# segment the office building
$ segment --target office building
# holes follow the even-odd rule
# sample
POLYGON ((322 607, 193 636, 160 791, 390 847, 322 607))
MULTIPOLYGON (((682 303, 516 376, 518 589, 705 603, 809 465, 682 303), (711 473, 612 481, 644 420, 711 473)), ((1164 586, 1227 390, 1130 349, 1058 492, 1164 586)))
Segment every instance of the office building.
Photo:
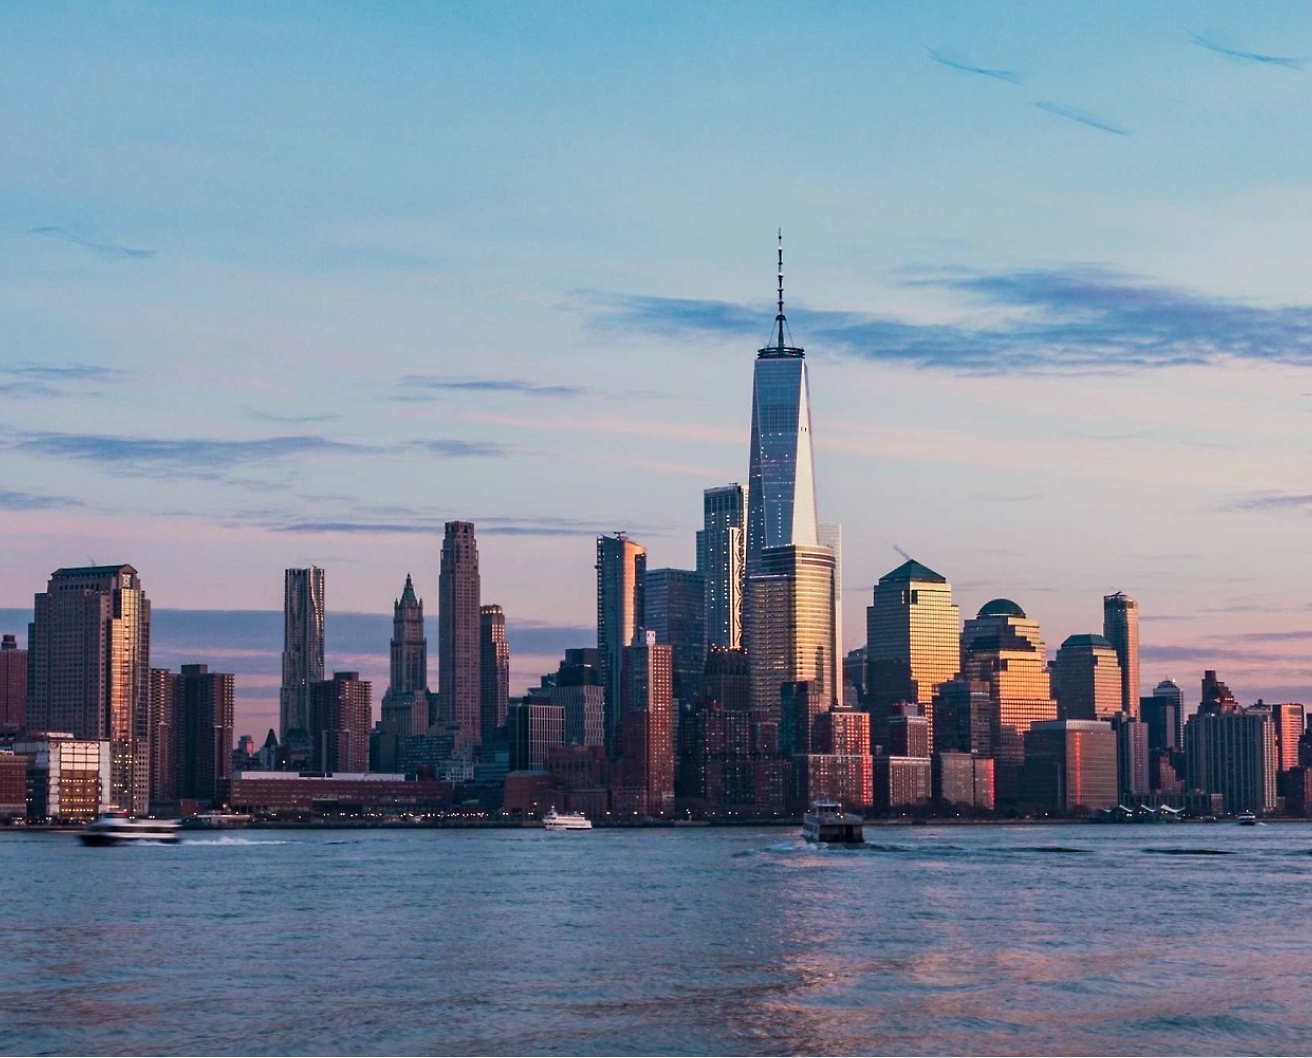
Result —
POLYGON ((658 644, 652 631, 639 630, 631 646, 624 649, 622 660, 623 715, 621 722, 624 785, 639 806, 638 813, 651 817, 667 816, 673 808, 675 760, 675 714, 672 693, 671 649, 668 645, 658 644))
POLYGON ((1076 634, 1068 637, 1062 644, 1052 665, 1051 676, 1052 692, 1057 702, 1059 719, 1109 720, 1122 712, 1123 681, 1117 652, 1105 637, 1093 634, 1076 634))
POLYGON ((110 803, 141 816, 149 809, 149 653, 150 607, 135 569, 129 565, 59 569, 51 576, 46 592, 34 596, 34 620, 29 629, 29 693, 27 726, 28 732, 68 732, 75 740, 110 741, 111 771, 110 803))
POLYGON ((820 546, 829 548, 834 557, 834 571, 835 655, 838 662, 838 673, 835 684, 836 688, 835 701, 839 704, 843 704, 842 693, 845 680, 843 669, 844 651, 845 647, 843 617, 843 537, 841 523, 820 523, 817 528, 817 536, 820 546))
POLYGON ((114 761, 111 740, 79 739, 64 733, 50 732, 43 737, 17 741, 13 747, 14 754, 28 758, 28 820, 35 822, 88 822, 112 807, 125 807, 114 802, 114 761))
POLYGON ((988 684, 982 681, 974 681, 958 678, 940 684, 934 696, 932 715, 932 739, 936 751, 972 754, 985 757, 992 757, 998 736, 998 712, 988 684))
POLYGON ((504 611, 499 605, 489 604, 480 606, 480 729, 485 739, 497 729, 505 726, 509 699, 509 652, 504 611))
POLYGON ((1227 684, 1217 678, 1215 670, 1205 670, 1201 682, 1201 697, 1198 714, 1231 713, 1240 711, 1240 706, 1227 684))
POLYGON ((549 754, 551 750, 565 746, 565 710, 563 706, 530 697, 509 707, 507 715, 507 725, 510 741, 509 767, 511 771, 541 771, 546 769, 549 754))
POLYGON ((284 603, 284 642, 280 696, 280 739, 285 744, 290 742, 302 751, 308 751, 310 732, 310 687, 324 679, 325 589, 325 573, 321 567, 285 570, 284 603))
POLYGON ((1117 713, 1109 718, 1117 740, 1118 800, 1128 806, 1139 802, 1150 793, 1148 726, 1142 720, 1123 713, 1117 713))
POLYGON ((332 679, 319 682, 311 686, 310 733, 312 750, 311 763, 312 770, 326 772, 366 773, 369 766, 369 738, 372 721, 371 682, 360 680, 358 671, 334 672, 332 679))
POLYGON ((1149 748, 1151 753, 1163 750, 1179 751, 1183 749, 1184 703, 1182 690, 1174 681, 1167 679, 1158 683, 1152 695, 1140 698, 1140 714, 1148 726, 1149 748))
POLYGON ((994 808, 994 762, 991 758, 972 753, 940 750, 934 754, 932 765, 933 797, 943 810, 960 813, 991 812, 994 808))
POLYGON ((232 811, 298 818, 309 816, 359 816, 365 813, 407 817, 447 811, 452 807, 453 788, 451 782, 408 778, 403 774, 339 773, 329 776, 307 776, 292 772, 248 772, 232 779, 230 801, 232 811))
POLYGON ((1104 636, 1115 650, 1120 668, 1122 685, 1120 711, 1137 717, 1140 697, 1139 674, 1139 628, 1138 605, 1134 599, 1123 593, 1118 592, 1104 597, 1104 636))
POLYGON ((790 345, 783 305, 782 239, 778 257, 778 310, 775 322, 776 332, 771 344, 759 350, 754 371, 749 469, 746 558, 746 572, 749 577, 762 570, 765 551, 790 546, 813 549, 819 545, 817 521, 808 383, 804 349, 790 345))
POLYGON ((481 741, 480 573, 474 523, 462 521, 446 522, 439 570, 439 719, 452 727, 455 737, 455 753, 462 758, 472 759, 481 741))
POLYGON ((0 641, 0 735, 14 735, 26 729, 28 651, 18 649, 16 635, 4 634, 0 641))
POLYGON ((571 648, 566 650, 547 696, 552 703, 564 708, 565 745, 588 747, 605 746, 605 726, 604 693, 599 665, 599 652, 594 648, 571 648))
POLYGON ((152 667, 149 671, 149 755, 151 772, 149 801, 153 811, 164 810, 174 805, 178 798, 177 680, 171 670, 152 667))
POLYGON ((909 560, 881 578, 874 588, 872 605, 867 609, 867 698, 874 724, 872 736, 879 745, 887 745, 887 722, 894 705, 902 701, 919 704, 933 731, 934 694, 939 685, 956 677, 961 671, 961 625, 959 609, 952 601, 951 587, 944 577, 916 561, 909 560))
POLYGON ((1299 763, 1299 741, 1305 730, 1305 712, 1303 704, 1293 703, 1283 703, 1270 706, 1275 729, 1277 769, 1283 771, 1297 767, 1299 763))
POLYGON ((901 757, 930 758, 932 746, 929 720, 918 711, 920 707, 912 703, 904 703, 895 708, 895 712, 888 720, 888 735, 887 750, 890 756, 901 757))
POLYGON ((849 811, 861 813, 874 804, 874 762, 869 753, 856 754, 810 753, 797 756, 793 759, 795 791, 792 809, 800 815, 816 800, 836 801, 849 811))
POLYGON ((1023 803, 1045 811, 1061 813, 1079 813, 1114 807, 1118 801, 1117 738, 1109 722, 1092 720, 1051 720, 1032 722, 1024 736, 1025 756, 1020 785, 1020 798, 1023 803))
POLYGON ((812 752, 812 735, 815 719, 830 708, 830 702, 822 695, 817 692, 809 680, 783 684, 781 688, 778 726, 780 755, 786 758, 812 752))
POLYGON ((1015 802, 1019 794, 1019 770, 1025 759, 1025 735, 1033 723, 1057 719, 1057 705, 1051 695, 1045 648, 1037 623, 1010 599, 995 599, 983 605, 976 618, 967 621, 962 636, 962 666, 965 679, 987 684, 997 716, 997 738, 994 748, 996 798, 1001 803, 1015 802))
POLYGON ((899 813, 928 806, 932 799, 932 763, 929 757, 904 757, 881 754, 873 757, 874 787, 874 806, 877 811, 899 813))
POLYGON ((429 727, 427 642, 424 623, 423 602, 416 595, 411 577, 408 573, 401 596, 394 600, 393 631, 390 646, 389 683, 381 704, 383 722, 393 725, 398 738, 424 734, 429 727))
POLYGON ((705 660, 704 576, 696 571, 663 568, 646 570, 645 627, 656 634, 657 642, 671 646, 674 699, 677 705, 691 705, 699 695, 705 660))
POLYGON ((737 648, 712 648, 708 655, 702 683, 702 700, 719 702, 729 712, 751 713, 751 670, 749 660, 744 650, 737 648))
POLYGON ((597 538, 597 634, 598 663, 603 687, 606 745, 612 757, 620 756, 619 729, 623 695, 623 655, 638 629, 645 626, 646 550, 620 533, 597 538))
MULTIPOLYGON (((1267 709, 1202 709, 1187 721, 1185 728, 1186 773, 1188 790, 1221 795, 1225 813, 1236 814, 1247 811, 1259 814, 1273 811, 1276 804, 1276 780, 1277 764, 1274 720, 1267 709)), ((1229 694, 1214 687, 1215 697, 1222 705, 1229 694)))
MULTIPOLYGON (((188 664, 182 666, 175 683, 174 696, 176 723, 177 798, 215 805, 225 800, 231 773, 234 719, 234 675, 226 673, 211 673, 205 664, 188 664)), ((367 769, 367 740, 364 760, 367 769)))
POLYGON ((840 689, 835 635, 834 554, 827 547, 788 545, 763 549, 757 557, 755 572, 749 573, 746 603, 750 617, 745 626, 745 643, 752 673, 752 709, 766 711, 777 720, 780 715, 782 689, 785 684, 808 681, 811 693, 821 709, 837 702, 840 689))
POLYGON ((734 483, 705 490, 703 496, 703 528, 697 534, 697 571, 702 574, 704 587, 704 626, 706 646, 735 649, 741 646, 743 597, 745 586, 745 494, 741 485, 734 483))
POLYGON ((17 755, 8 750, 0 750, 0 824, 7 825, 27 819, 27 779, 29 758, 25 755, 17 755))
POLYGON ((869 713, 841 707, 835 707, 818 715, 814 718, 811 745, 812 752, 850 756, 871 755, 869 713))

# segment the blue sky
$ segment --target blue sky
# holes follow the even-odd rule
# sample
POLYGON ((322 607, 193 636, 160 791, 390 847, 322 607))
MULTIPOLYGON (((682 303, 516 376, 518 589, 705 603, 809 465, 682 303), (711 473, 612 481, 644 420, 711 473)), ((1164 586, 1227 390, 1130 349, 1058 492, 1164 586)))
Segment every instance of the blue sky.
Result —
MULTIPOLYGON (((1120 588, 1141 599, 1146 683, 1169 673, 1194 689, 1202 667, 1216 667, 1242 697, 1307 698, 1312 690, 1309 414, 1312 410, 1312 140, 1312 15, 1303 4, 62 5, 0 9, 0 606, 24 609, 57 565, 130 560, 161 609, 276 610, 286 565, 326 565, 330 611, 384 614, 410 571, 433 607, 441 521, 464 516, 478 522, 486 600, 501 602, 522 631, 516 686, 549 666, 556 642, 593 620, 592 534, 626 528, 661 565, 691 565, 701 488, 745 478, 751 358, 771 328, 774 229, 785 228, 791 327, 810 355, 821 517, 845 524, 848 647, 859 643, 870 586, 906 550, 950 578, 964 611, 1007 594, 1040 620, 1050 647, 1100 624, 1100 595, 1120 588)), ((213 644, 179 647, 238 671, 246 727, 266 725, 277 684, 216 621, 213 644)), ((384 679, 386 645, 360 621, 337 662, 384 679)))

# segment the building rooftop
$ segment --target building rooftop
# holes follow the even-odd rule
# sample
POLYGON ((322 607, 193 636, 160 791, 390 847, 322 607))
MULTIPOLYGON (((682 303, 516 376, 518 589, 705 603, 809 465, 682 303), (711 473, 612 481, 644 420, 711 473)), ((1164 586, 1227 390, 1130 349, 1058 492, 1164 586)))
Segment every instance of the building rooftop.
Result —
POLYGON ((909 559, 897 568, 880 578, 880 583, 891 583, 913 581, 946 584, 946 578, 917 561, 909 559))
POLYGON ((1062 647, 1101 647, 1109 649, 1114 649, 1111 644, 1103 635, 1087 633, 1085 634, 1075 634, 1070 636, 1063 642, 1062 647))
POLYGON ((997 598, 986 603, 978 612, 978 617, 983 618, 987 616, 1009 616, 1021 618, 1026 618, 1026 613, 1020 606, 1013 601, 1003 598, 997 598))

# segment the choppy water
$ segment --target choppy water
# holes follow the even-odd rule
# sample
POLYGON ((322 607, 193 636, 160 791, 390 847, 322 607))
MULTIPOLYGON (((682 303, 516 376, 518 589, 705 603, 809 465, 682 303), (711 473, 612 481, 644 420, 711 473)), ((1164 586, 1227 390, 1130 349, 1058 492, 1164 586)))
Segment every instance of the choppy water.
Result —
POLYGON ((1312 1053, 1312 826, 1159 826, 871 827, 863 850, 811 850, 782 830, 694 829, 549 834, 539 831, 259 831, 189 840, 180 846, 86 849, 64 835, 0 835, 0 1053, 432 1053, 545 1054, 858 1053, 1312 1053))

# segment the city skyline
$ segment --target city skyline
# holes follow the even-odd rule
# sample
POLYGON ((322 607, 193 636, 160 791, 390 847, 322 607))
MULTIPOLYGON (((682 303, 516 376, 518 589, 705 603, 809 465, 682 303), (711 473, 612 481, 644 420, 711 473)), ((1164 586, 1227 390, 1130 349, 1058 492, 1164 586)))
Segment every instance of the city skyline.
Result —
MULTIPOLYGON (((907 553, 947 577, 965 614, 994 597, 1013 598, 1041 622, 1047 644, 1099 630, 1098 598, 1124 589, 1141 604, 1141 684, 1221 666, 1241 699, 1306 700, 1312 687, 1312 557, 1305 553, 1308 316, 1300 120, 1310 82, 1301 70, 1241 58, 1312 52, 1312 21, 1297 7, 1100 7, 1071 35, 1058 15, 1030 12, 1005 22, 965 6, 841 16, 811 6, 756 22, 678 8, 651 15, 648 35, 599 19, 582 26, 545 11, 516 26, 490 14, 339 12, 317 18, 256 8, 233 20, 199 7, 159 22, 46 7, 5 12, 0 47, 23 87, 1 106, 16 147, 6 183, 0 325, 17 338, 0 365, 0 604, 23 612, 52 569, 104 560, 135 563, 162 611, 277 611, 281 570, 319 565, 332 573, 332 614, 386 614, 407 569, 433 608, 442 524, 456 517, 478 525, 484 596, 504 606, 510 635, 553 644, 537 654, 511 649, 515 692, 555 666, 561 647, 590 643, 592 537, 621 528, 648 549, 654 567, 692 569, 701 490, 745 478, 747 358, 771 333, 771 241, 780 223, 789 237, 789 320, 810 352, 816 481, 827 519, 845 525, 844 649, 858 645, 869 588, 907 553), (742 160, 780 130, 792 141, 785 165, 746 179, 742 160), (780 95, 768 70, 803 51, 816 76, 780 95), (403 139, 373 119, 379 103, 427 134, 403 139), (541 61, 546 54, 627 56, 617 65, 541 61), (491 63, 512 67, 514 91, 482 84, 491 63), (383 80, 364 77, 375 52, 397 57, 383 80), (668 114, 632 108, 659 90, 668 114), (579 182, 588 166, 626 179, 579 182), (873 106, 832 108, 831 98, 869 98, 873 106), (1234 37, 1231 56, 1196 43, 1234 37), (251 102, 237 135, 228 107, 251 102)), ((210 639, 178 656, 236 672, 239 725, 264 730, 277 690, 264 667, 270 645, 223 638, 229 617, 214 618, 210 639)), ((387 635, 356 641, 330 662, 386 686, 387 635)))

